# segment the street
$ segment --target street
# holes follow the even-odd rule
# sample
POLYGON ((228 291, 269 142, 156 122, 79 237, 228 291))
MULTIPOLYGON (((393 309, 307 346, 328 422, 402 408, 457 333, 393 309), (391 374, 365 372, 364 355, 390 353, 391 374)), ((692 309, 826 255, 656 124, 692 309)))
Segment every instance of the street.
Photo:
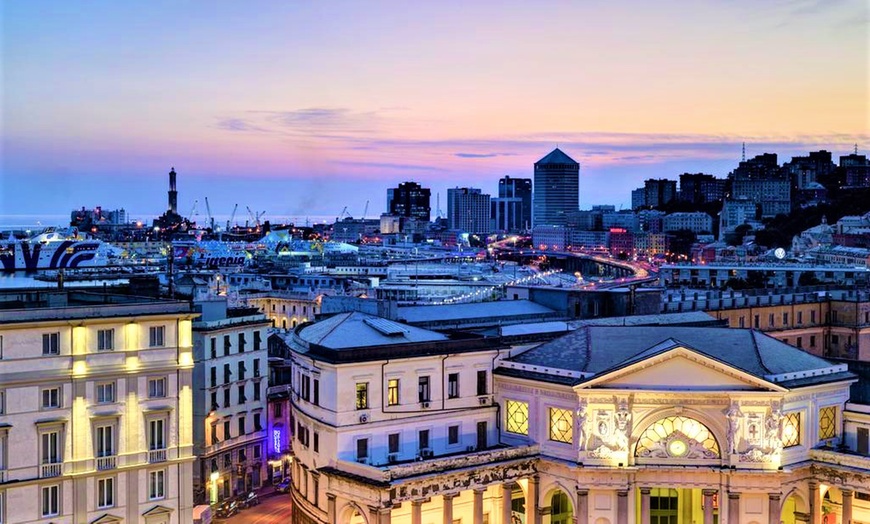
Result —
POLYGON ((227 519, 221 519, 215 518, 213 522, 231 524, 255 524, 290 523, 291 500, 290 495, 285 493, 277 493, 260 499, 261 503, 254 507, 242 510, 239 514, 233 516, 227 519))

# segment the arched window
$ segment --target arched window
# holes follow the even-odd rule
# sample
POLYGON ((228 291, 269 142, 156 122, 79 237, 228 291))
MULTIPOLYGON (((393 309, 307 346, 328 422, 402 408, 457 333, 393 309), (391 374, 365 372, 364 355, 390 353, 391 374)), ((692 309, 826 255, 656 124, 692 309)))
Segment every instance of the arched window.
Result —
POLYGON ((572 508, 568 496, 560 490, 558 490, 551 496, 551 524, 567 524, 573 520, 572 508))
POLYGON ((712 433, 705 425, 694 419, 680 416, 674 416, 661 419, 653 423, 643 432, 638 440, 635 456, 639 457, 712 459, 720 457, 719 445, 712 433))

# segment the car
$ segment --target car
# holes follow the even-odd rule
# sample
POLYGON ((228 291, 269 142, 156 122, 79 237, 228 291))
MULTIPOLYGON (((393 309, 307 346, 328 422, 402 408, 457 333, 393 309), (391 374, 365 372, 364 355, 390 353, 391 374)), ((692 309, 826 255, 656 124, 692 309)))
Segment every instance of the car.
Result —
POLYGON ((257 493, 253 491, 249 491, 251 492, 240 494, 236 499, 240 508, 245 509, 259 504, 259 499, 257 493))
POLYGON ((217 505, 215 512, 215 515, 220 518, 227 518, 237 514, 240 510, 239 506, 236 500, 225 500, 217 505))
POLYGON ((276 484, 275 487, 276 491, 283 493, 289 493, 291 488, 291 480, 289 477, 285 477, 276 484))

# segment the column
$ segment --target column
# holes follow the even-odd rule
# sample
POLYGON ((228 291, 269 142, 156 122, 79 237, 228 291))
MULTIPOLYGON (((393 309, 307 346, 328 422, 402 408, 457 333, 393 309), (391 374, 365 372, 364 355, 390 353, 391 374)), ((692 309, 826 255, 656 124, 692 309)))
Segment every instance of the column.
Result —
POLYGON ((821 510, 821 497, 818 483, 810 481, 808 485, 810 494, 809 508, 810 524, 821 524, 822 513, 821 510))
POLYGON ((617 524, 628 524, 628 490, 619 490, 617 493, 617 524))
POLYGON ((501 524, 511 524, 512 518, 512 501, 513 483, 505 483, 501 485, 502 499, 502 513, 501 524))
POLYGON ((526 524, 540 524, 538 512, 538 491, 539 477, 536 474, 528 479, 528 490, 526 504, 526 524))
POLYGON ((728 492, 728 524, 741 524, 740 519, 740 493, 734 492, 728 492))
POLYGON ((327 492, 327 524, 336 524, 336 495, 327 492))
POLYGON ((703 514, 704 512, 703 520, 704 524, 714 524, 714 516, 713 499, 718 490, 713 489, 702 489, 703 501, 703 514))
POLYGON ((581 489, 577 488, 577 524, 588 524, 588 493, 589 493, 587 489, 581 489))
POLYGON ((843 501, 842 504, 842 524, 852 524, 852 513, 853 491, 844 489, 842 492, 843 501))
POLYGON ((411 501, 411 524, 422 524, 422 507, 423 501, 411 501))
POLYGON ((483 524, 483 496, 485 489, 481 489, 473 489, 473 524, 483 524))
POLYGON ((640 524, 649 524, 651 516, 650 509, 650 500, 651 488, 647 487, 641 487, 640 490, 641 497, 641 501, 640 524))
POLYGON ((380 508, 372 506, 369 506, 370 516, 369 520, 370 524, 390 524, 391 520, 391 508, 380 508))
POLYGON ((769 509, 768 507, 769 516, 768 520, 769 524, 780 524, 781 520, 781 508, 780 503, 781 493, 768 493, 769 505, 769 509))
POLYGON ((443 494, 443 524, 453 524, 453 499, 456 494, 452 493, 448 494, 443 494))

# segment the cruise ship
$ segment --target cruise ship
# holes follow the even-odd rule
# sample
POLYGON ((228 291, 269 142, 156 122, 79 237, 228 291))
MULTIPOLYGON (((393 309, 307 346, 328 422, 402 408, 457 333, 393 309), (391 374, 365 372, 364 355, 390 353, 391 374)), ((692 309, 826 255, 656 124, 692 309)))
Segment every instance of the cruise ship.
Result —
POLYGON ((123 264, 122 250, 96 239, 87 238, 75 228, 48 228, 29 239, 16 239, 11 236, 4 240, 0 240, 0 269, 6 272, 21 271, 33 272, 43 270, 54 270, 72 268, 105 267, 123 264))

